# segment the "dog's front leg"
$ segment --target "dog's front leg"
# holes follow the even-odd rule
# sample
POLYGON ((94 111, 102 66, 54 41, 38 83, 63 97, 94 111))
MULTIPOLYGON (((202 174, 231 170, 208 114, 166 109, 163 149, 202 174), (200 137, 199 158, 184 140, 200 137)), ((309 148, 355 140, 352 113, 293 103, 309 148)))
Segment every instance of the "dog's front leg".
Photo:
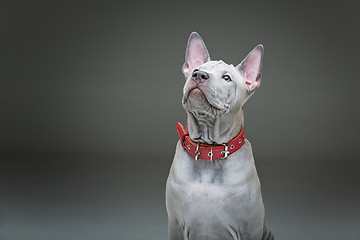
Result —
POLYGON ((170 240, 187 240, 189 239, 184 239, 184 230, 180 225, 178 221, 173 217, 171 218, 169 217, 168 227, 169 231, 170 240))
POLYGON ((270 231, 272 230, 268 228, 264 222, 263 233, 262 240, 274 240, 274 236, 272 231, 270 231))

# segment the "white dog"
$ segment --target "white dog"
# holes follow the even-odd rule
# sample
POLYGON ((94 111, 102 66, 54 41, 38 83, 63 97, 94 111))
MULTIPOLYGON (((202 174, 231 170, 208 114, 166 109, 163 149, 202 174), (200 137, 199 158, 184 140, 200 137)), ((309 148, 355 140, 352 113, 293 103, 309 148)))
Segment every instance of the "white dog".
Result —
POLYGON ((186 53, 185 63, 182 69, 187 80, 184 87, 182 104, 186 111, 188 124, 186 130, 178 122, 177 127, 180 138, 177 144, 176 151, 166 186, 166 203, 169 220, 169 232, 171 240, 269 240, 274 239, 272 232, 266 227, 264 220, 265 213, 262 199, 259 179, 256 171, 250 142, 244 138, 244 124, 243 107, 246 102, 260 84, 260 73, 263 51, 263 46, 259 45, 237 66, 229 65, 221 61, 210 61, 210 56, 200 36, 196 33, 192 33, 189 38, 186 53))

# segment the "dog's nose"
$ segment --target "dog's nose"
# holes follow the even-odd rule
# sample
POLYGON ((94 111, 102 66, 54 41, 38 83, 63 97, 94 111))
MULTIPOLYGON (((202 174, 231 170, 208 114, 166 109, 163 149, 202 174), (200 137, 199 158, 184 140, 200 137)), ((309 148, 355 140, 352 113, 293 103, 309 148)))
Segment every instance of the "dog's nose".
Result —
POLYGON ((197 70, 199 71, 194 71, 192 75, 192 79, 197 82, 201 82, 208 79, 209 77, 209 76, 206 72, 202 71, 201 71, 197 70))

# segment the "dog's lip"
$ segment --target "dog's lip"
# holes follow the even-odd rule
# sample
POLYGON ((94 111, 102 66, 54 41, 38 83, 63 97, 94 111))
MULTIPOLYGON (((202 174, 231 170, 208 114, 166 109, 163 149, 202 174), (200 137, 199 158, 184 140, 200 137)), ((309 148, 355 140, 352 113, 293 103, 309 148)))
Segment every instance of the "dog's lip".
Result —
POLYGON ((205 97, 206 99, 206 97, 202 90, 196 85, 193 86, 187 90, 187 91, 184 97, 183 101, 184 105, 187 101, 190 93, 191 92, 195 89, 197 89, 201 91, 205 97))
POLYGON ((194 87, 189 90, 187 95, 188 95, 193 91, 196 89, 198 90, 205 96, 204 92, 198 87, 196 87, 198 86, 194 87))
POLYGON ((194 90, 197 89, 203 94, 206 100, 211 106, 217 110, 221 110, 221 109, 217 107, 212 104, 211 104, 206 95, 198 85, 196 85, 192 87, 187 91, 186 97, 184 97, 183 104, 185 104, 187 102, 189 94, 194 90))

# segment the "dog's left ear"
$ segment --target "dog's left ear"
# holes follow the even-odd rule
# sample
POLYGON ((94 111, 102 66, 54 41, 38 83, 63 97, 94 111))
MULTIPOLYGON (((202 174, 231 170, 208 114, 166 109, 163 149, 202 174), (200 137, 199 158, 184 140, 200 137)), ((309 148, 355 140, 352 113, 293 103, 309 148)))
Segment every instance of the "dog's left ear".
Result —
POLYGON ((237 68, 242 73, 245 78, 246 84, 249 88, 249 92, 253 92, 254 91, 256 87, 260 86, 260 76, 262 59, 264 50, 263 45, 260 44, 254 48, 237 67, 237 68))
POLYGON ((186 78, 190 77, 189 76, 196 67, 210 60, 210 57, 205 45, 202 39, 198 33, 194 32, 192 32, 188 40, 187 48, 186 49, 185 62, 182 68, 182 70, 186 78))

